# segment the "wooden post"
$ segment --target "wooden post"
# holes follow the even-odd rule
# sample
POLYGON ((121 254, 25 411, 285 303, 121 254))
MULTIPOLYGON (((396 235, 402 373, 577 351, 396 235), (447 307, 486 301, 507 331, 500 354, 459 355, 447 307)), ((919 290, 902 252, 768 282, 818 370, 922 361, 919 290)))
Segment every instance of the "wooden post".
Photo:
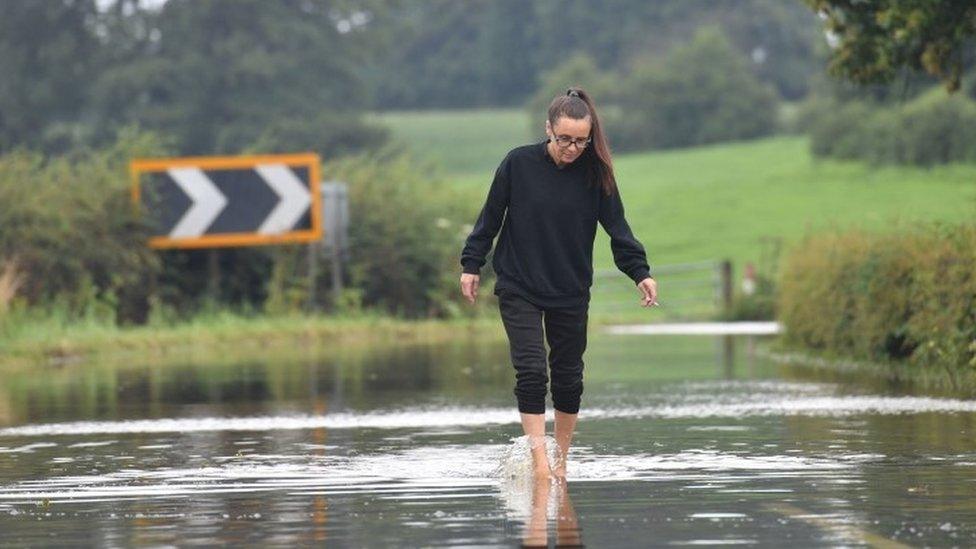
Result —
POLYGON ((732 308, 732 265, 730 260, 723 260, 720 265, 720 282, 721 302, 724 313, 729 314, 732 308))

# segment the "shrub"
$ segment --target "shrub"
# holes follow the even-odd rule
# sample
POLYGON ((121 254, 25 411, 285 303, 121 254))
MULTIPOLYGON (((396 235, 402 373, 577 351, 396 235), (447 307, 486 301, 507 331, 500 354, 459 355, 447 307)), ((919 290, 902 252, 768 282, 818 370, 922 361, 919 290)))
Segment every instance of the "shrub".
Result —
POLYGON ((45 159, 37 153, 19 151, 0 157, 0 253, 0 264, 14 265, 18 274, 17 295, 29 305, 40 305, 58 301, 67 315, 86 315, 109 306, 127 319, 130 304, 145 298, 146 279, 159 268, 154 254, 144 245, 150 230, 131 203, 127 160, 133 156, 161 151, 165 147, 156 137, 129 129, 121 132, 113 145, 105 150, 80 152, 68 157, 45 159))
POLYGON ((331 178, 347 182, 349 186, 350 223, 349 232, 349 276, 351 285, 359 290, 356 306, 377 307, 404 317, 450 316, 456 312, 460 297, 458 278, 460 272, 459 255, 465 234, 459 229, 462 221, 476 217, 476 203, 467 201, 428 164, 419 164, 407 154, 388 148, 381 151, 346 158, 327 165, 324 171, 331 178))
POLYGON ((585 54, 576 54, 542 75, 539 87, 527 103, 527 108, 530 133, 543 136, 544 122, 550 102, 557 95, 565 94, 570 86, 581 86, 590 93, 596 103, 598 112, 606 118, 604 106, 610 109, 614 108, 606 102, 611 98, 612 84, 611 75, 600 71, 592 57, 585 54))
POLYGON ((906 361, 921 368, 976 368, 976 225, 950 226, 937 224, 912 226, 886 234, 872 234, 860 230, 836 231, 804 238, 786 258, 778 280, 779 301, 778 306, 788 342, 856 358, 889 361, 906 361))
POLYGON ((903 156, 898 159, 901 163, 923 165, 943 164, 953 162, 976 161, 976 103, 959 95, 947 98, 940 92, 922 97, 906 105, 901 109, 900 116, 902 120, 901 129, 904 137, 903 156))
POLYGON ((829 101, 814 101, 807 106, 801 118, 807 121, 807 129, 811 138, 811 150, 816 156, 869 161, 873 164, 904 164, 926 166, 956 162, 976 162, 976 102, 962 95, 947 97, 940 88, 900 106, 887 106, 859 101, 840 103, 829 101))
POLYGON ((862 102, 851 102, 844 104, 829 103, 821 105, 811 116, 812 120, 809 130, 811 139, 811 148, 813 155, 821 157, 831 157, 839 159, 855 159, 863 157, 862 141, 858 131, 873 112, 871 107, 866 103, 862 102))
POLYGON ((637 61, 631 73, 622 75, 610 101, 619 107, 618 114, 607 118, 608 131, 619 149, 667 148, 699 145, 732 140, 750 139, 770 134, 776 129, 778 95, 751 72, 748 59, 737 51, 718 29, 706 28, 697 33, 690 43, 676 48, 661 59, 647 58, 637 61))

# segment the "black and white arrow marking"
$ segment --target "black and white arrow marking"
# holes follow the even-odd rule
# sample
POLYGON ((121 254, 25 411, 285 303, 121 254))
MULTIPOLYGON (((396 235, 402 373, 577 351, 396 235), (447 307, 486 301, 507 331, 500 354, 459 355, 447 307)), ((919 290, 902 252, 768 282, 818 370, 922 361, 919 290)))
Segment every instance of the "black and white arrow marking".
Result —
POLYGON ((259 165, 254 169, 278 195, 280 200, 271 213, 257 230, 261 234, 279 234, 293 229, 296 224, 311 204, 311 198, 308 186, 299 179, 292 170, 283 165, 259 165))
POLYGON ((180 219, 169 233, 170 238, 189 238, 202 236, 228 203, 227 199, 210 179, 198 168, 188 167, 186 168, 170 168, 167 173, 180 188, 192 200, 192 205, 180 219))
POLYGON ((163 197, 161 207, 166 211, 161 231, 171 239, 191 239, 214 233, 250 231, 263 235, 277 235, 295 230, 310 211, 311 199, 309 186, 286 164, 263 164, 244 170, 224 170, 209 173, 195 167, 177 167, 166 170, 167 178, 184 194, 185 198, 168 193, 163 197), (258 177, 266 186, 258 184, 258 177))

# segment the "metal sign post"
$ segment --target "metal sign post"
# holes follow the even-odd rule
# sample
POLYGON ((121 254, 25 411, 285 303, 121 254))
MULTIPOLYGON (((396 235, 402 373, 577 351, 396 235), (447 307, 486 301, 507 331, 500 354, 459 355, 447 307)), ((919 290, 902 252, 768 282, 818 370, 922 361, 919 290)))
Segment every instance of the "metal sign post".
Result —
POLYGON ((331 261, 332 287, 334 303, 338 304, 341 297, 343 287, 342 270, 342 262, 347 249, 349 217, 348 208, 348 188, 346 183, 332 181, 321 183, 322 201, 322 216, 325 236, 322 241, 321 245, 328 255, 331 261))

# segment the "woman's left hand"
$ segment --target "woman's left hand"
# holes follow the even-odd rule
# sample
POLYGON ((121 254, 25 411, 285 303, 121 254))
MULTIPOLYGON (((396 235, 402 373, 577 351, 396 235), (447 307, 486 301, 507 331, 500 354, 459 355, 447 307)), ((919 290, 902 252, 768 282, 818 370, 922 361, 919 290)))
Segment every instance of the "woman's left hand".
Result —
POLYGON ((638 283, 637 287, 641 294, 641 304, 643 307, 652 306, 658 306, 656 282, 653 278, 647 277, 638 283))

